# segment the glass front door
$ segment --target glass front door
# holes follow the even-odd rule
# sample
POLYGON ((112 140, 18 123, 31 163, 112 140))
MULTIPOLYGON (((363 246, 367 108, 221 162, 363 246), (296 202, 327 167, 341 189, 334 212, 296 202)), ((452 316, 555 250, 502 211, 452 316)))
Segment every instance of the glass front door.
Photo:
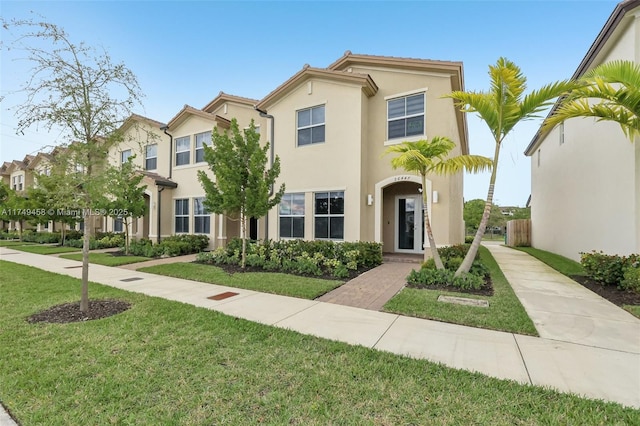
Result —
POLYGON ((420 196, 415 196, 398 196, 396 199, 396 251, 403 252, 413 252, 415 253, 422 252, 423 248, 424 234, 423 223, 422 202, 420 196))

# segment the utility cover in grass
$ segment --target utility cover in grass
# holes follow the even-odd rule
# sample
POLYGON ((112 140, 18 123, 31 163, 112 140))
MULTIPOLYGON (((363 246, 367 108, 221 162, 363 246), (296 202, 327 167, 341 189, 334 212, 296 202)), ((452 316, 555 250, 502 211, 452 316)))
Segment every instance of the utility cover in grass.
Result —
POLYGON ((486 300, 482 300, 474 299, 459 297, 447 296, 439 295, 437 299, 440 302, 451 303, 469 306, 473 306, 487 308, 489 307, 489 302, 486 300))

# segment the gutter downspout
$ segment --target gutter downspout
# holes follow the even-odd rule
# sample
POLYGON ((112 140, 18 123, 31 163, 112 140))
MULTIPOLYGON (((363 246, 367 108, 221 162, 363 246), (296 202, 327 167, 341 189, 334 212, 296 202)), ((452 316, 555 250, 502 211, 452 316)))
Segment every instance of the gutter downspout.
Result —
POLYGON ((168 179, 172 179, 172 152, 173 140, 173 136, 167 132, 168 128, 168 126, 164 126, 159 129, 163 130, 164 134, 170 137, 169 154, 169 168, 168 179))
MULTIPOLYGON (((270 119, 271 123, 270 130, 270 165, 269 163, 270 170, 274 163, 274 150, 275 146, 274 141, 274 133, 275 119, 273 115, 267 114, 267 112, 259 109, 255 105, 254 108, 258 112, 261 117, 270 119)), ((265 240, 269 238, 269 218, 268 213, 265 217, 265 240)), ((274 192, 274 185, 271 185, 269 191, 269 196, 272 196, 274 192)))

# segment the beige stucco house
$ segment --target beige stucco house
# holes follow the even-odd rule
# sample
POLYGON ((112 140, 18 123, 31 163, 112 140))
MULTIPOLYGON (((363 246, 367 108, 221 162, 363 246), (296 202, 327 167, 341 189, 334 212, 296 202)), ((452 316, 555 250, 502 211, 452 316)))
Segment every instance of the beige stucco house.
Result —
MULTIPOLYGON (((579 260, 579 253, 600 250, 610 254, 640 253, 640 138, 636 138, 633 144, 625 137, 617 124, 609 122, 598 122, 590 118, 577 118, 566 121, 549 132, 538 132, 524 153, 531 158, 532 243, 534 247, 560 254, 571 259, 579 260)), ((640 0, 628 0, 618 4, 572 77, 577 78, 596 66, 611 60, 631 60, 640 63, 640 0)))

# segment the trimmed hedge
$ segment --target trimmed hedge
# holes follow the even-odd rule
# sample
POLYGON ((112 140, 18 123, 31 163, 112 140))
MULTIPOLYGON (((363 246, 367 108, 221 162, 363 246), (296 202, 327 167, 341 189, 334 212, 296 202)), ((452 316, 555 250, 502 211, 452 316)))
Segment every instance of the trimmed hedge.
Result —
POLYGON ((202 252, 208 246, 209 238, 205 235, 191 235, 181 234, 163 238, 159 244, 153 244, 151 240, 147 239, 135 240, 131 240, 129 250, 131 255, 150 257, 171 257, 202 252))
POLYGON ((419 271, 413 270, 407 277, 408 286, 414 288, 427 288, 431 286, 450 286, 466 290, 482 288, 490 275, 489 269, 480 261, 479 253, 477 253, 471 268, 468 274, 464 274, 458 277, 454 277, 455 272, 461 264, 470 247, 470 244, 461 244, 437 248, 445 269, 437 271, 435 262, 432 258, 423 263, 419 271))
MULTIPOLYGON (((269 271, 276 271, 318 276, 333 276, 337 278, 345 278, 354 273, 372 268, 382 263, 382 245, 378 243, 364 242, 347 242, 291 240, 276 241, 267 240, 259 242, 247 241, 246 258, 246 265, 252 267, 259 268, 269 271)), ((241 265, 242 239, 234 238, 225 246, 208 253, 201 253, 198 257, 198 262, 219 265, 241 265)))

